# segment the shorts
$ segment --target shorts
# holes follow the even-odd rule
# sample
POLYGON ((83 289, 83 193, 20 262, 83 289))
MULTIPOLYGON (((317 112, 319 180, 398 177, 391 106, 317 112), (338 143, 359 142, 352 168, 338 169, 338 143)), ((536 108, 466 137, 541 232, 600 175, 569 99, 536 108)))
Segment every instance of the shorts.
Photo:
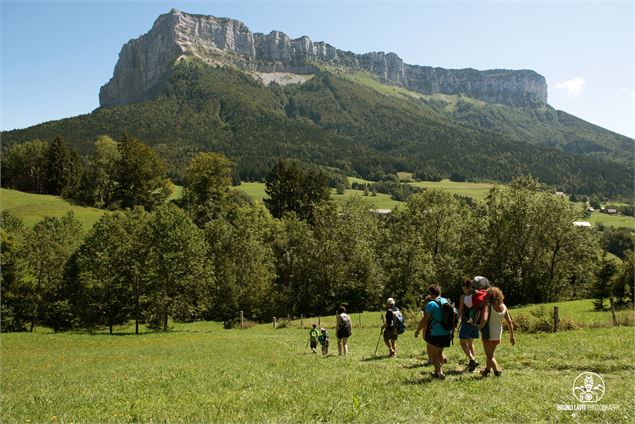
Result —
POLYGON ((462 323, 460 327, 459 334, 459 339, 478 339, 479 337, 479 327, 466 323, 462 323))
POLYGON ((425 339, 427 343, 431 343, 430 344, 439 348, 449 347, 451 343, 452 339, 452 335, 448 334, 450 335, 438 335, 440 336, 427 335, 426 339, 425 339))
POLYGON ((351 336, 351 331, 344 329, 338 329, 336 335, 338 339, 347 338, 351 336))
POLYGON ((391 340, 396 340, 398 339, 398 335, 396 331, 395 332, 393 328, 386 328, 383 333, 383 337, 385 342, 387 342, 391 340))
POLYGON ((313 349, 317 348, 318 342, 316 341, 310 341, 310 348, 313 349))

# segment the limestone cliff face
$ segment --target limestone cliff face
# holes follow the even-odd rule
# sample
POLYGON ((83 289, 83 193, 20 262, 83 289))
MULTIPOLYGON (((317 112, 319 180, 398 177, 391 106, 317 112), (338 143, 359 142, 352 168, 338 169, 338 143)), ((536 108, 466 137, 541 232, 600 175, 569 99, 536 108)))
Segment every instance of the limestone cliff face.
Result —
POLYGON ((312 73, 320 63, 366 70, 377 75, 382 82, 401 86, 411 90, 427 94, 441 93, 450 94, 462 94, 492 103, 500 103, 515 106, 531 107, 547 103, 547 85, 544 77, 531 70, 495 70, 479 71, 472 69, 445 69, 405 64, 395 53, 373 52, 360 55, 340 50, 326 43, 313 41, 305 36, 293 40, 280 31, 273 31, 268 34, 253 33, 241 22, 232 19, 183 13, 174 9, 168 13, 160 16, 148 33, 125 44, 122 49, 111 80, 100 89, 100 105, 107 106, 135 103, 153 98, 160 90, 174 64, 182 58, 196 57, 209 63, 234 65, 243 69, 262 72, 279 72, 312 73))

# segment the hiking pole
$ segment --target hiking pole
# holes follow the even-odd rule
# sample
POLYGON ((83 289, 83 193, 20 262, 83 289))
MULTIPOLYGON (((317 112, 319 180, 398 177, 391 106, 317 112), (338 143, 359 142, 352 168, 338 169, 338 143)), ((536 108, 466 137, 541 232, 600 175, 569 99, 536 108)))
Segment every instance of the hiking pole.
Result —
POLYGON ((383 331, 384 317, 382 314, 382 328, 380 328, 380 332, 378 341, 377 342, 376 348, 374 354, 375 358, 377 356, 377 352, 379 344, 380 343, 383 331))

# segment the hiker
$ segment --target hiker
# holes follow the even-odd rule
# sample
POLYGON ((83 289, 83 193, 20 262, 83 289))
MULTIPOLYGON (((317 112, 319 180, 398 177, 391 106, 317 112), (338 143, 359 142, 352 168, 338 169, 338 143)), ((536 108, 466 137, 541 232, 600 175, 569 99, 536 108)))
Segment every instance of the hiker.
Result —
POLYGON ((431 374, 432 378, 445 379, 445 376, 442 371, 443 355, 443 349, 450 346, 452 335, 452 330, 447 329, 442 325, 443 319, 443 314, 442 305, 448 303, 447 299, 441 297, 441 290, 440 286, 436 284, 431 284, 428 290, 431 300, 426 304, 424 315, 415 333, 416 338, 423 328, 426 330, 425 337, 428 355, 432 361, 435 371, 431 374))
MULTIPOLYGON (((424 298, 423 302, 423 306, 421 311, 421 315, 422 319, 420 320, 419 327, 421 327, 424 316, 424 312, 427 305, 431 300, 432 299, 430 295, 429 294, 424 298)), ((427 366, 429 365, 433 365, 433 362, 427 350, 427 344, 426 347, 426 352, 427 360, 425 364, 423 364, 427 366)), ((446 358, 444 353, 442 353, 442 361, 440 361, 444 364, 447 363, 447 358, 446 358)), ((416 332, 415 337, 418 337, 418 334, 416 332)))
POLYGON ((475 313, 474 309, 466 307, 464 300, 466 296, 473 295, 475 291, 472 287, 472 282, 469 280, 465 280, 463 286, 464 294, 460 296, 459 305, 459 314, 461 321, 459 332, 459 339, 461 347, 469 360, 467 370, 472 373, 479 365, 475 358, 474 339, 479 339, 479 328, 478 323, 474 321, 475 317, 475 313))
POLYGON ((395 300, 392 298, 387 298, 387 309, 385 319, 385 323, 382 325, 384 341, 389 350, 388 357, 396 357, 396 346, 399 334, 405 330, 403 322, 403 316, 399 310, 395 305, 395 300))
POLYGON ((326 329, 322 327, 320 330, 321 334, 318 336, 318 340, 322 348, 322 353, 325 357, 328 353, 329 343, 329 339, 328 334, 326 329))
POLYGON ((340 306, 337 311, 336 322, 336 327, 337 329, 336 334, 338 341, 338 355, 348 355, 348 347, 347 342, 352 333, 352 328, 350 316, 346 312, 345 306, 340 306))
POLYGON ((315 324, 313 324, 309 334, 309 341, 311 349, 313 353, 317 353, 316 349, 317 347, 319 334, 315 324))
POLYGON ((483 346, 487 359, 486 367, 480 371, 482 377, 487 377, 492 369, 496 377, 500 377, 502 372, 498 365, 494 355, 496 347, 500 342, 502 334, 502 324, 503 320, 506 322, 510 332, 510 342, 512 346, 515 345, 515 339, 512 320, 507 308, 504 304, 504 296, 501 290, 495 287, 490 287, 487 291, 487 306, 484 308, 480 326, 482 332, 483 346))

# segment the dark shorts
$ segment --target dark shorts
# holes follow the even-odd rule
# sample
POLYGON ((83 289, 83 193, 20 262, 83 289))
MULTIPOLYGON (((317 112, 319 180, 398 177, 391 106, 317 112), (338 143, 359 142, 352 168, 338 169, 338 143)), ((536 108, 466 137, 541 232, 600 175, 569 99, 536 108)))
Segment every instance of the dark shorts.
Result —
POLYGON ((459 334, 459 339, 478 339, 479 337, 479 327, 466 323, 462 323, 460 327, 459 334))
POLYGON ((391 328, 387 328, 384 330, 383 337, 385 342, 387 342, 391 340, 397 340, 398 338, 398 333, 391 328))
POLYGON ((311 349, 313 349, 317 348, 318 342, 316 341, 310 341, 310 345, 311 349))
POLYGON ((338 329, 336 335, 338 339, 347 338, 351 336, 351 331, 350 331, 343 329, 338 329))
POLYGON ((426 342, 432 344, 432 345, 440 348, 449 347, 451 343, 452 337, 451 335, 445 335, 437 336, 427 335, 426 339, 426 342))

